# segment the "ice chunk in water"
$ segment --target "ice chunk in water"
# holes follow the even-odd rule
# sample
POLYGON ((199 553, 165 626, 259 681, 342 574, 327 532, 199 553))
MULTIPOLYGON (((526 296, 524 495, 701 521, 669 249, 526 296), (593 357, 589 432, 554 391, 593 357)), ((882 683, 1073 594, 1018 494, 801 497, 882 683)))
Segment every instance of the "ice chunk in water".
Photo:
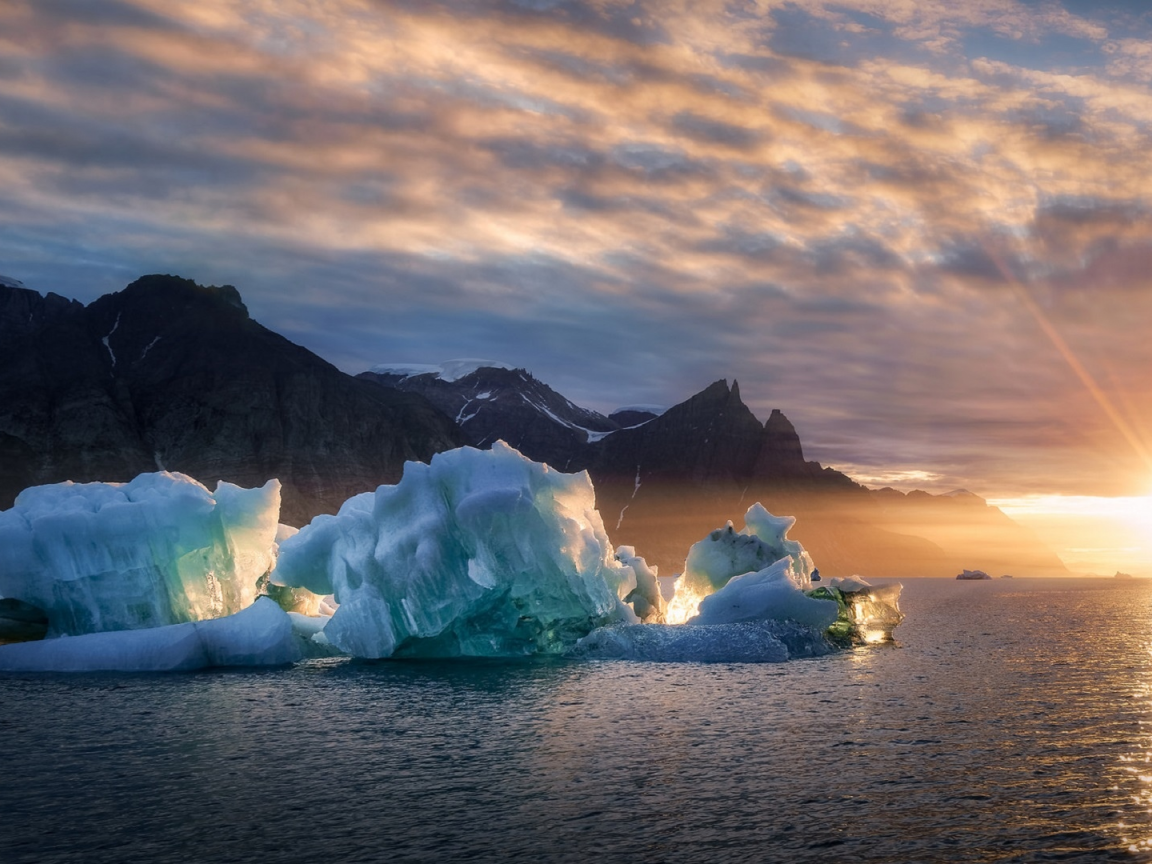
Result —
POLYGON ((616 558, 623 566, 630 567, 635 575, 636 587, 623 599, 630 604, 638 618, 645 623, 665 623, 667 604, 662 594, 659 582, 658 569, 655 565, 648 565, 644 558, 636 555, 634 547, 621 545, 616 552, 616 558))
POLYGON ((245 489, 221 481, 213 494, 188 476, 166 472, 140 475, 129 483, 62 483, 24 489, 11 509, 0 513, 0 596, 16 598, 44 610, 49 619, 49 635, 147 628, 229 615, 249 606, 256 597, 256 581, 272 564, 280 501, 280 481, 271 480, 259 489, 245 489))
POLYGON ((834 600, 810 598, 789 579, 792 560, 785 558, 762 570, 733 577, 722 588, 700 601, 698 614, 690 620, 690 624, 726 624, 756 620, 791 620, 822 632, 834 624, 839 616, 839 606, 834 600))
POLYGON ((791 621, 761 620, 727 624, 698 625, 694 624, 664 625, 653 624, 619 625, 601 628, 579 641, 571 653, 575 657, 606 660, 618 659, 652 662, 742 663, 774 663, 796 658, 823 656, 836 649, 820 631, 791 621))
POLYGON ((218 619, 127 631, 94 633, 0 646, 0 670, 34 672, 126 671, 131 672, 184 671, 214 667, 285 665, 300 660, 300 648, 288 615, 270 599, 261 597, 251 606, 233 615, 218 619))
POLYGON ((694 616, 700 603, 704 598, 722 588, 734 577, 749 573, 757 573, 781 560, 787 561, 781 573, 791 585, 802 591, 811 588, 812 559, 799 542, 787 539, 787 532, 795 523, 795 517, 774 517, 759 503, 754 503, 745 514, 745 528, 738 532, 730 521, 725 528, 715 530, 690 548, 683 572, 675 583, 675 593, 669 605, 667 620, 671 623, 681 623, 694 616))
POLYGON ((401 482, 347 500, 337 516, 322 516, 282 543, 272 582, 334 596, 339 605, 322 635, 341 650, 359 657, 504 656, 559 652, 596 627, 621 620, 637 620, 621 599, 636 588, 636 572, 616 562, 594 500, 594 491, 586 472, 570 476, 529 460, 500 441, 488 452, 465 447, 435 455, 430 464, 407 463, 401 482))

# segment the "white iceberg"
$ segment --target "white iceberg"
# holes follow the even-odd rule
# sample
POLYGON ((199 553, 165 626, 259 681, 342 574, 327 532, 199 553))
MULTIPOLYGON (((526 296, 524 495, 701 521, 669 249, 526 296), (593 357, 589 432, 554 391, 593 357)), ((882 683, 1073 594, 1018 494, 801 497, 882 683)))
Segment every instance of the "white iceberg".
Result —
POLYGON ((779 662, 885 636, 900 622, 899 585, 875 588, 859 578, 811 584, 812 561, 801 545, 786 536, 795 519, 774 517, 758 503, 748 509, 744 531, 729 524, 692 546, 670 605, 661 596, 658 573, 628 546, 612 552, 587 474, 562 474, 498 442, 489 452, 465 448, 438 454, 430 464, 408 463, 400 483, 348 499, 337 516, 320 516, 299 532, 278 524, 279 482, 248 490, 220 482, 214 494, 184 475, 145 474, 126 484, 63 484, 27 489, 0 520, 0 634, 6 638, 35 638, 47 617, 47 640, 0 647, 0 671, 164 671, 227 665, 275 665, 340 653, 361 657, 503 657, 571 652, 579 656, 706 662, 779 662))
POLYGON ((257 594, 257 581, 273 564, 280 500, 280 481, 271 480, 259 489, 246 489, 221 481, 214 494, 186 475, 165 472, 141 475, 128 483, 63 483, 28 488, 21 493, 10 510, 0 512, 0 596, 19 599, 47 613, 50 636, 148 628, 222 617, 251 606, 257 594))
POLYGON ((782 561, 786 563, 770 577, 772 581, 781 578, 800 592, 811 589, 811 575, 814 569, 812 559, 799 542, 787 539, 787 532, 795 523, 795 517, 775 517, 757 501, 745 514, 745 528, 737 533, 730 521, 725 528, 715 530, 690 548, 682 574, 676 580, 673 599, 669 604, 667 619, 672 624, 683 623, 694 616, 702 600, 725 586, 735 577, 762 571, 782 561))
POLYGON ((860 577, 836 578, 813 589, 813 561, 801 545, 785 536, 796 520, 792 517, 774 517, 758 502, 748 509, 745 530, 737 532, 731 522, 692 546, 667 611, 667 624, 617 625, 600 628, 579 641, 571 653, 583 658, 636 660, 656 662, 780 662, 794 658, 819 656, 849 645, 886 639, 903 618, 898 606, 900 584, 874 587, 860 577))
POLYGON ((290 664, 301 658, 300 638, 295 634, 289 616, 270 599, 262 597, 243 611, 219 619, 143 629, 70 636, 0 646, 0 670, 23 672, 92 672, 97 671, 152 672, 186 671, 217 667, 274 666, 290 664))
POLYGON ((616 551, 616 559, 622 565, 632 569, 637 586, 624 599, 625 603, 629 604, 638 618, 645 623, 665 623, 667 608, 667 604, 662 594, 659 582, 658 569, 655 565, 648 565, 644 558, 636 555, 635 548, 630 546, 620 546, 616 551))
POLYGON ((719 590, 703 598, 698 607, 698 614, 689 620, 690 625, 727 624, 759 620, 790 620, 822 632, 832 626, 839 616, 839 606, 834 600, 810 598, 789 579, 791 560, 785 558, 762 570, 733 577, 719 590))
POLYGON ((400 483, 348 499, 336 516, 320 516, 282 544, 272 583, 334 596, 338 607, 322 635, 344 652, 363 658, 479 656, 488 657, 558 653, 600 625, 637 619, 621 599, 636 589, 636 572, 616 562, 595 503, 593 487, 586 473, 568 475, 529 460, 500 441, 488 452, 465 447, 435 455, 430 464, 407 463, 400 483))

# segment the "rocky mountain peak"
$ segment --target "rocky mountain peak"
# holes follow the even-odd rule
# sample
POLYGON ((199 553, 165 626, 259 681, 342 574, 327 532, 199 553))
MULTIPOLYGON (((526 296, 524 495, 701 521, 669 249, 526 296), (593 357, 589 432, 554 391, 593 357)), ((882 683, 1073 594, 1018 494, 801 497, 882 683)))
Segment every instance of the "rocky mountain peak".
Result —
POLYGON ((233 285, 211 286, 200 285, 192 280, 171 275, 151 274, 139 278, 115 295, 134 302, 141 302, 145 295, 150 295, 150 299, 162 298, 168 301, 211 304, 238 309, 247 317, 248 311, 238 290, 233 285))
POLYGON ((127 480, 141 472, 161 469, 183 471, 210 485, 220 478, 251 486, 276 476, 284 484, 282 520, 301 524, 319 512, 333 512, 349 495, 397 480, 407 459, 427 460, 434 453, 464 443, 452 421, 419 396, 386 391, 346 375, 327 362, 252 320, 234 286, 203 286, 175 276, 152 275, 87 305, 37 296, 0 294, 0 507, 26 485, 64 480, 127 480), (12 327, 4 310, 32 311, 50 306, 63 312, 33 332, 12 327))
POLYGON ((577 406, 523 369, 502 364, 477 366, 481 361, 452 361, 431 368, 406 364, 378 366, 356 377, 398 391, 420 394, 455 421, 468 443, 482 448, 502 439, 530 458, 546 462, 561 470, 581 470, 589 461, 590 443, 618 429, 619 424, 594 411, 577 406))
POLYGON ((779 409, 773 409, 764 426, 761 449, 753 472, 754 476, 764 478, 789 478, 796 479, 806 477, 812 473, 811 469, 804 459, 800 438, 794 426, 779 409))
POLYGON ((53 293, 42 295, 36 291, 22 287, 0 284, 0 326, 5 333, 28 330, 60 315, 82 310, 82 304, 53 293))
POLYGON ((765 423, 765 430, 769 433, 775 435, 796 435, 796 431, 794 426, 783 413, 779 408, 773 408, 768 419, 765 423))
POLYGON ((101 297, 88 306, 97 320, 110 319, 109 326, 118 314, 127 312, 151 330, 174 326, 184 329, 195 329, 210 323, 232 322, 237 323, 250 321, 249 313, 237 289, 232 285, 214 286, 202 286, 191 280, 169 275, 152 274, 138 279, 119 292, 101 297))

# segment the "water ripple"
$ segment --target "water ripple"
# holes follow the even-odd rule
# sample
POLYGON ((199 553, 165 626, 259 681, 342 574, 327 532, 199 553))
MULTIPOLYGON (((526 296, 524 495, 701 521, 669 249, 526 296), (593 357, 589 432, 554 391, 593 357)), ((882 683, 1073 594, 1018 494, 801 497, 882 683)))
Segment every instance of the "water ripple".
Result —
POLYGON ((899 642, 780 666, 554 662, 498 664, 312 662, 289 670, 156 676, 13 676, 0 678, 0 848, 5 862, 334 861, 703 861, 1004 862, 1152 860, 1152 621, 1146 611, 1152 585, 1079 580, 989 583, 907 582, 899 642))

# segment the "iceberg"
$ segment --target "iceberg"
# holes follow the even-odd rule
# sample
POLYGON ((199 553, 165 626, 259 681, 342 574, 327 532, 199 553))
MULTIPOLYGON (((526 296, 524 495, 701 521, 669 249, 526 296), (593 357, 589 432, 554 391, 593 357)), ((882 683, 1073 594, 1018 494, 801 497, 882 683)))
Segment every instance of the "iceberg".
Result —
POLYGON ((795 523, 795 517, 775 517, 758 502, 750 507, 745 516, 745 528, 738 533, 730 520, 724 528, 715 530, 690 548, 682 573, 675 582, 673 600, 669 603, 667 623, 683 623, 693 617, 704 598, 723 588, 735 577, 759 572, 783 562, 770 576, 764 576, 760 581, 782 579, 799 591, 809 590, 814 566, 811 558, 799 542, 787 539, 787 532, 795 523))
POLYGON ((300 639, 295 633, 289 616, 270 599, 262 597, 243 611, 219 619, 124 631, 94 633, 0 646, 0 671, 33 672, 93 672, 97 671, 150 672, 188 671, 216 667, 271 666, 287 665, 301 659, 300 639))
POLYGON ((332 594, 338 606, 322 633, 325 639, 344 652, 363 658, 408 657, 502 657, 559 653, 599 626, 638 619, 623 600, 637 588, 636 570, 617 562, 595 504, 593 487, 586 472, 569 475, 530 460, 500 441, 489 452, 467 447, 436 454, 430 464, 407 462, 400 483, 348 499, 335 516, 320 516, 281 544, 272 583, 290 588, 302 588, 320 596, 332 594))
POLYGON ((246 489, 221 481, 213 492, 186 475, 164 472, 140 475, 128 483, 62 483, 28 488, 18 496, 12 509, 0 512, 0 596, 21 601, 42 611, 48 619, 48 637, 151 628, 228 616, 251 606, 257 595, 257 580, 273 566, 280 501, 280 481, 271 479, 262 488, 246 489))
POLYGON ((982 570, 977 569, 975 570, 963 569, 961 573, 956 576, 956 580, 989 580, 992 578, 989 574, 982 570))
POLYGON ((363 658, 508 657, 549 654, 658 661, 779 662, 887 637, 900 621, 898 585, 875 587, 857 577, 813 582, 814 564, 801 544, 786 537, 795 519, 771 515, 759 502, 748 509, 741 532, 730 523, 691 546, 669 604, 661 594, 658 572, 628 545, 611 550, 587 472, 565 475, 498 442, 489 452, 466 447, 436 455, 429 464, 409 462, 399 483, 349 498, 335 516, 319 516, 301 530, 278 524, 279 484, 274 480, 257 490, 220 483, 214 493, 182 474, 145 474, 126 484, 60 484, 27 489, 0 518, 0 642, 45 638, 0 647, 0 671, 164 671, 232 665, 272 665, 342 654, 363 658))
POLYGON ((644 558, 636 555, 635 548, 630 546, 620 546, 616 552, 616 559, 622 565, 632 569, 637 586, 624 598, 624 602, 631 606, 636 616, 644 623, 666 623, 667 604, 661 592, 657 566, 648 565, 644 558))
MULTIPOLYGON (((617 625, 600 628, 579 641, 570 653, 581 658, 640 660, 654 662, 781 662, 795 658, 820 656, 851 645, 885 640, 904 617, 898 607, 900 584, 875 587, 859 577, 834 578, 813 588, 814 562, 799 542, 786 538, 795 518, 773 516, 758 502, 747 510, 744 530, 736 531, 731 521, 691 547, 666 615, 668 624, 617 625)), ((633 551, 629 549, 619 558, 627 564, 633 551)))
POLYGON ((840 615, 828 632, 829 637, 838 644, 845 646, 850 644, 879 642, 891 639, 892 631, 905 619, 898 602, 903 586, 897 583, 875 586, 858 577, 833 578, 828 585, 809 592, 809 596, 835 600, 840 608, 840 615))
POLYGON ((789 579, 792 561, 786 557, 761 570, 733 577, 719 590, 703 598, 698 605, 698 614, 689 620, 690 625, 726 624, 762 620, 790 620, 823 632, 832 626, 840 615, 840 608, 834 600, 809 596, 789 579))

